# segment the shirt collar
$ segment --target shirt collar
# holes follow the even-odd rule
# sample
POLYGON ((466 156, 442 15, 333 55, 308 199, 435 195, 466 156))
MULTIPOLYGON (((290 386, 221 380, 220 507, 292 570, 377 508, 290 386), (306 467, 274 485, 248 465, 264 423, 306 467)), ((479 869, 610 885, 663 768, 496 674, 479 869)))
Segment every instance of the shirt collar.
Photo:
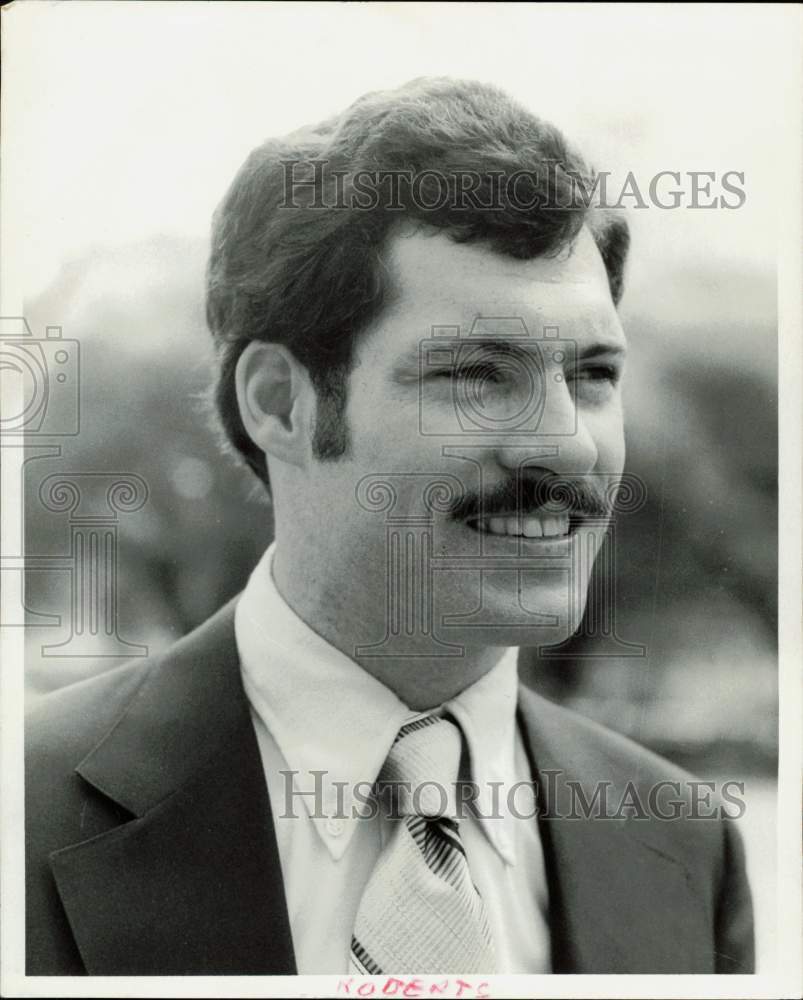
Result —
POLYGON ((516 711, 518 696, 517 648, 510 647, 494 667, 444 706, 460 725, 469 748, 472 780, 478 787, 477 807, 480 825, 485 835, 507 864, 515 864, 515 852, 506 794, 515 780, 516 711))
MULTIPOLYGON (((310 792, 314 786, 313 772, 324 772, 318 779, 322 802, 317 812, 313 795, 294 796, 293 805, 302 800, 317 831, 335 860, 345 853, 360 817, 352 812, 354 787, 365 796, 367 787, 375 781, 401 725, 429 713, 413 711, 387 687, 313 631, 285 602, 272 578, 273 543, 256 566, 238 602, 235 614, 235 631, 245 690, 252 707, 272 735, 290 770, 297 774, 296 790, 310 792)), ((439 709, 450 713, 460 725, 469 749, 473 780, 479 784, 480 823, 486 836, 508 864, 514 861, 507 823, 483 819, 491 813, 491 781, 500 781, 508 785, 513 779, 517 686, 516 649, 509 649, 493 669, 439 709)))

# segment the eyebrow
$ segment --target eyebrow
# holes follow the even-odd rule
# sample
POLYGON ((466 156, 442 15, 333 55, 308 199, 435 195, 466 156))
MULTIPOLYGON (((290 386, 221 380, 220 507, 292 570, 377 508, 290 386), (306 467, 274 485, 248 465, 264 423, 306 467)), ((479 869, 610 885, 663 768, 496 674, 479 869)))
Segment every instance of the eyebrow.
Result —
POLYGON ((579 351, 578 355, 578 359, 589 360, 599 356, 610 356, 621 357, 627 354, 627 346, 617 342, 599 342, 579 351))

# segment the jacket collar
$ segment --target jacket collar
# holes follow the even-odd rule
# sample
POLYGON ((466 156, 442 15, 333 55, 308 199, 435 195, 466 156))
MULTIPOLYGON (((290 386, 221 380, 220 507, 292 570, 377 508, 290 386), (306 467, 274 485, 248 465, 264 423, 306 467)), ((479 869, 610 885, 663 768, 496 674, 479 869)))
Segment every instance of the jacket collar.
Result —
POLYGON ((676 824, 653 817, 636 819, 632 810, 618 810, 635 788, 641 804, 645 803, 653 767, 644 767, 651 755, 591 722, 572 715, 522 686, 519 697, 519 713, 539 790, 539 823, 549 887, 553 969, 554 973, 696 973, 711 966, 711 931, 713 916, 705 899, 707 874, 689 872, 677 850, 676 824), (586 802, 593 802, 594 791, 607 784, 608 819, 597 815, 583 816, 577 805, 577 789, 582 788, 586 802), (667 934, 666 914, 683 914, 671 934, 667 934))
POLYGON ((183 638, 153 667, 117 723, 77 766, 76 771, 94 787, 139 818, 187 781, 200 765, 212 758, 222 744, 238 733, 247 706, 240 683, 233 628, 234 600, 196 630, 183 638))
POLYGON ((92 839, 53 853, 50 863, 79 949, 89 974, 244 974, 295 973, 295 965, 278 853, 262 765, 241 682, 233 628, 234 601, 182 641, 149 673, 118 723, 76 768, 82 779, 133 814, 133 820, 92 839))

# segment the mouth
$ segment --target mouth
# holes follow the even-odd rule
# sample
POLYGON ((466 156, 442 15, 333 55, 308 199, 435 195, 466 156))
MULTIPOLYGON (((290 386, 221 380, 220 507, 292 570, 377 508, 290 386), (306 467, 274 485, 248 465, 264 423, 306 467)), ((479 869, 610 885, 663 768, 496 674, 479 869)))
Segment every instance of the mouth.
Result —
POLYGON ((567 513, 547 514, 534 513, 526 515, 508 514, 469 520, 465 523, 473 530, 483 534, 505 537, 516 537, 529 540, 536 539, 558 540, 569 538, 577 529, 582 520, 579 516, 567 513))

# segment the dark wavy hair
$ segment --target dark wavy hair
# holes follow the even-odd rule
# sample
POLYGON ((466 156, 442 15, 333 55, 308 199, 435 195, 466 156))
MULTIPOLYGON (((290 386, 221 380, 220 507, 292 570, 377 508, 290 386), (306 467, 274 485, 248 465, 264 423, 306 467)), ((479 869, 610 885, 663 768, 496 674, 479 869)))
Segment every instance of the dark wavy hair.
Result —
POLYGON ((338 116, 279 139, 269 139, 249 155, 214 214, 207 274, 207 320, 217 347, 218 364, 214 393, 215 408, 227 442, 269 489, 264 456, 247 435, 240 418, 235 389, 235 367, 242 351, 252 339, 281 343, 307 368, 319 402, 312 447, 320 459, 333 459, 347 452, 346 387, 356 339, 388 300, 388 277, 381 264, 381 251, 390 231, 400 220, 444 231, 457 242, 484 244, 501 254, 523 259, 553 255, 570 246, 585 221, 589 225, 605 265, 614 302, 620 299, 629 238, 627 223, 620 215, 594 207, 576 193, 593 189, 594 174, 556 128, 535 116, 493 85, 445 78, 420 78, 394 90, 366 94, 338 116), (393 175, 417 180, 388 187, 393 175), (373 178, 373 197, 366 195, 366 178, 373 178))

